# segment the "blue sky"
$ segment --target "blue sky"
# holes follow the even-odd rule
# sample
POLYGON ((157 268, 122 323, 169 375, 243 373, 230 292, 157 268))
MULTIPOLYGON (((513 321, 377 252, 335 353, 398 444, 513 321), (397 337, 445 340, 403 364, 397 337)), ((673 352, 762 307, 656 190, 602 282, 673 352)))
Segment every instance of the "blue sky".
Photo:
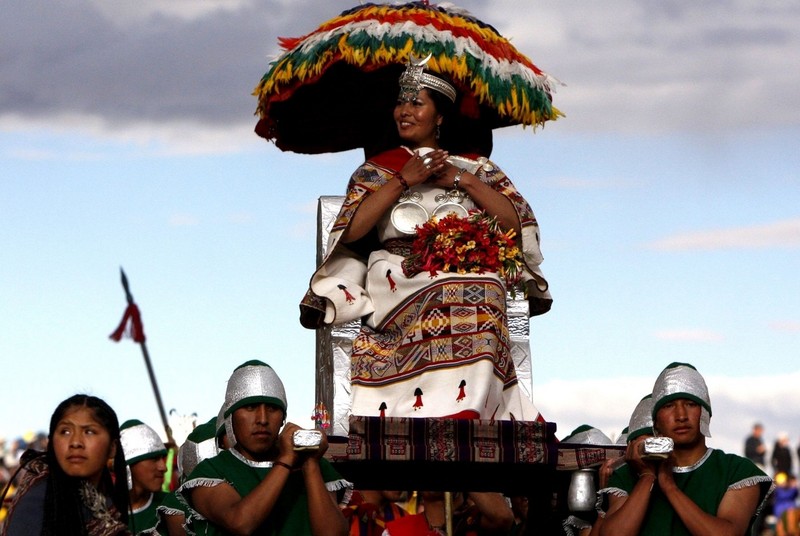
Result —
MULTIPOLYGON (((299 327, 297 306, 314 266, 315 202, 320 195, 338 195, 362 157, 358 152, 313 156, 283 153, 253 133, 255 100, 249 94, 277 51, 277 36, 302 35, 350 3, 213 1, 201 3, 145 1, 135 8, 126 3, 72 0, 47 17, 36 17, 36 2, 11 2, 0 26, 0 46, 10 54, 0 59, 0 344, 6 402, 0 410, 0 435, 15 437, 30 429, 44 429, 56 403, 78 390, 106 397, 123 419, 139 418, 157 427, 158 418, 140 351, 131 341, 108 341, 126 306, 118 271, 123 266, 143 315, 148 344, 167 408, 206 419, 218 411, 230 371, 243 361, 257 357, 272 364, 287 384, 290 419, 307 427, 314 402, 314 333, 299 327), (318 22, 303 15, 313 7, 318 22)), ((460 3, 496 27, 541 67, 564 82, 553 99, 567 117, 538 130, 513 128, 496 131, 493 158, 528 198, 541 224, 545 272, 556 300, 551 313, 531 320, 534 402, 563 436, 585 422, 616 435, 662 368, 672 361, 690 361, 708 378, 714 408, 712 445, 737 452, 754 419, 765 421, 768 441, 781 429, 800 440, 799 396, 800 271, 800 96, 798 10, 789 5, 742 1, 702 7, 690 2, 646 3, 616 0, 605 6, 566 6, 558 2, 527 2, 524 15, 513 1, 460 3)))

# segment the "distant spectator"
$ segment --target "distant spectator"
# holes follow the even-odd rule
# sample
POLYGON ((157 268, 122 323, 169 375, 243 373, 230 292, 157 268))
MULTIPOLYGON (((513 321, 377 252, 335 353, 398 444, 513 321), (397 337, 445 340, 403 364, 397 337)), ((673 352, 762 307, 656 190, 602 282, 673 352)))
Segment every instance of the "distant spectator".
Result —
POLYGON ((774 476, 780 473, 784 473, 787 475, 793 475, 793 466, 791 451, 789 445, 789 435, 785 432, 781 432, 777 439, 772 453, 771 462, 774 476))
POLYGON ((752 461, 763 470, 765 467, 766 446, 763 439, 763 425, 757 422, 753 426, 751 435, 745 440, 744 456, 752 461))
POLYGON ((798 488, 795 478, 785 473, 778 473, 775 477, 775 482, 777 486, 774 492, 773 509, 773 514, 776 519, 776 532, 777 536, 797 536, 797 518, 795 510, 795 506, 798 496, 798 488))

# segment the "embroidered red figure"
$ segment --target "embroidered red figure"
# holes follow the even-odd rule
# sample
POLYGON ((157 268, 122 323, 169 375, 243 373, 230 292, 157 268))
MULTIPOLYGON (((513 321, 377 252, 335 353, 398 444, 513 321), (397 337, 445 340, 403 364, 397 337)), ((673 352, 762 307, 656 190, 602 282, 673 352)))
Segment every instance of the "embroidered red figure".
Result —
POLYGON ((456 399, 458 403, 459 402, 464 399, 466 395, 465 391, 466 381, 462 379, 459 385, 459 393, 456 399))
POLYGON ((337 287, 343 291, 345 295, 345 297, 348 303, 353 303, 356 299, 350 294, 345 286, 341 284, 338 284, 337 287))
POLYGON ((416 395, 416 400, 414 404, 413 403, 413 407, 415 411, 422 407, 423 406, 422 397, 423 393, 421 389, 420 388, 416 388, 414 392, 415 397, 416 395))
POLYGON ((379 407, 380 414, 379 415, 380 418, 385 418, 385 411, 387 408, 387 404, 384 402, 382 402, 379 407))
POLYGON ((391 276, 391 271, 389 268, 386 273, 386 277, 388 280, 390 286, 390 290, 393 292, 397 291, 396 290, 396 284, 392 277, 391 276))

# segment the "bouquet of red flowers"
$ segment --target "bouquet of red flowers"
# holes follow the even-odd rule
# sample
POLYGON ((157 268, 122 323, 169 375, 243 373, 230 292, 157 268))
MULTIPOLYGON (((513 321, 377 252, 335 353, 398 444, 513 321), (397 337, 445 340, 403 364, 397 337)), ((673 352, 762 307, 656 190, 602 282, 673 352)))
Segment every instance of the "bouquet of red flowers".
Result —
POLYGON ((512 292, 519 281, 523 264, 522 253, 515 243, 515 232, 511 230, 503 232, 496 218, 480 210, 472 210, 467 217, 460 217, 453 212, 440 219, 432 218, 422 225, 417 226, 416 236, 412 244, 411 255, 403 261, 403 271, 408 278, 427 270, 433 278, 437 272, 461 273, 459 274, 493 272, 500 274, 512 292))

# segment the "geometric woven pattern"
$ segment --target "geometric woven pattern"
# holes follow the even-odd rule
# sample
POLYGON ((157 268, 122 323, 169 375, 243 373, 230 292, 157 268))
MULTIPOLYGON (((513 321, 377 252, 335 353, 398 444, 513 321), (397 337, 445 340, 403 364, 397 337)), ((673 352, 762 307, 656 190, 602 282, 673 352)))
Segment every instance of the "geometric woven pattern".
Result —
POLYGON ((380 332, 363 330, 353 342, 351 382, 360 385, 379 385, 408 379, 431 368, 454 367, 484 359, 493 361, 495 375, 507 386, 516 383, 516 376, 510 354, 508 330, 505 321, 505 291, 500 283, 490 278, 477 276, 473 279, 460 278, 457 285, 447 281, 432 284, 417 295, 405 301, 380 327, 380 332))
POLYGON ((346 460, 397 461, 461 461, 503 463, 552 463, 556 457, 555 423, 534 421, 493 421, 472 419, 400 418, 385 418, 358 416, 350 416, 349 431, 346 460))

